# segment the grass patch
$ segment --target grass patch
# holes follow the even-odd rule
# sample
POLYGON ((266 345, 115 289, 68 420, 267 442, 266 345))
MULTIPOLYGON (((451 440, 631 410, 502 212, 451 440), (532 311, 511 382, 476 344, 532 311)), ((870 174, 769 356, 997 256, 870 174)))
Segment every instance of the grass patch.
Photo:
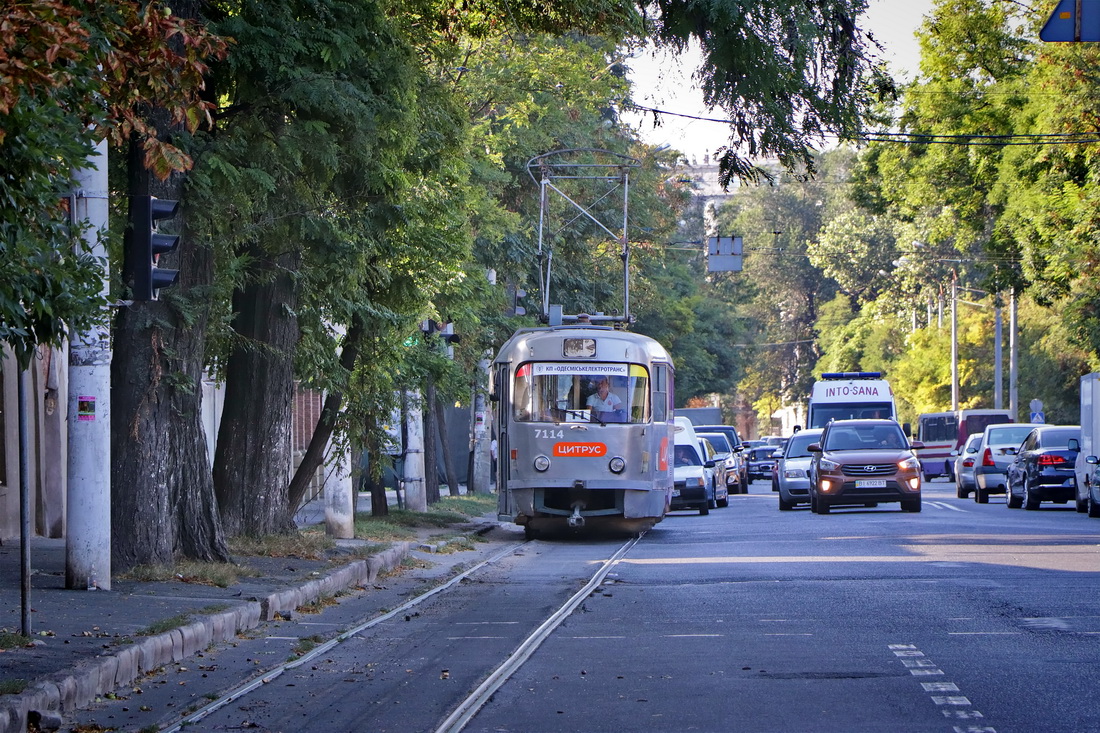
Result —
POLYGON ((365 513, 357 513, 355 523, 355 537, 373 542, 391 542, 407 540, 414 538, 417 530, 444 528, 454 524, 466 522, 471 518, 482 515, 496 508, 496 496, 478 494, 453 497, 447 497, 434 504, 425 512, 418 512, 402 509, 391 509, 388 515, 380 517, 365 513))
POLYGON ((306 655, 320 644, 324 642, 324 638, 319 635, 312 635, 312 636, 300 638, 293 650, 293 654, 291 661, 306 655))
POLYGON ((189 623, 191 619, 190 614, 180 614, 154 623, 137 632, 136 636, 151 636, 169 631, 183 626, 189 623))
POLYGON ((440 502, 433 505, 433 509, 452 511, 463 514, 467 517, 479 517, 484 514, 491 511, 495 512, 498 505, 496 494, 467 494, 462 496, 442 498, 440 502))
POLYGON ((476 535, 472 537, 464 535, 457 535, 450 537, 436 538, 443 542, 435 554, 452 554, 458 552, 473 550, 478 542, 485 542, 484 538, 476 535))
POLYGON ((303 604, 296 609, 299 613, 318 614, 322 612, 324 608, 339 604, 334 596, 324 595, 309 603, 303 604))
POLYGON ((31 644, 32 640, 28 637, 21 634, 12 632, 5 630, 0 630, 0 650, 12 649, 25 647, 31 644))
POLYGON ((335 540, 325 535, 323 528, 300 531, 296 533, 258 536, 240 536, 229 540, 230 551, 234 554, 269 557, 291 557, 312 560, 324 560, 329 551, 336 547, 335 540))
POLYGON ((141 582, 166 582, 173 581, 200 584, 227 588, 239 582, 242 577, 257 577, 260 573, 246 566, 229 563, 207 563, 192 561, 181 561, 172 566, 158 565, 139 565, 118 577, 141 582))
POLYGON ((28 686, 28 681, 24 679, 0 679, 0 695, 9 694, 18 694, 24 691, 28 686))

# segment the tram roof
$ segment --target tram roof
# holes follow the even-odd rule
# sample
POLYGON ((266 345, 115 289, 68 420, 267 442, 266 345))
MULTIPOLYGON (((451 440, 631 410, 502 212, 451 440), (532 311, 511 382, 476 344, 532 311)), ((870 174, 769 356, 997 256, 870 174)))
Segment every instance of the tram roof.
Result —
POLYGON ((493 362, 500 363, 531 359, 582 361, 589 357, 564 357, 559 343, 562 338, 595 338, 598 342, 611 342, 615 344, 613 354, 600 353, 597 346, 596 359, 626 360, 647 363, 654 360, 671 363, 671 358, 664 346, 651 337, 607 326, 591 324, 570 324, 555 326, 520 328, 503 344, 493 362))

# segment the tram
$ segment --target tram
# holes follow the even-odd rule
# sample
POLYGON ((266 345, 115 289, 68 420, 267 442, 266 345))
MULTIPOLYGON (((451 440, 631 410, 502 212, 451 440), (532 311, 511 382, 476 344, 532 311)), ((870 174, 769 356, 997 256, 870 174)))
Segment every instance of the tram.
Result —
POLYGON ((653 338, 583 321, 575 324, 520 329, 503 345, 493 363, 490 396, 494 406, 498 450, 497 475, 499 518, 523 526, 528 539, 548 530, 597 526, 629 532, 641 532, 661 521, 669 507, 673 485, 673 366, 667 351, 653 338))

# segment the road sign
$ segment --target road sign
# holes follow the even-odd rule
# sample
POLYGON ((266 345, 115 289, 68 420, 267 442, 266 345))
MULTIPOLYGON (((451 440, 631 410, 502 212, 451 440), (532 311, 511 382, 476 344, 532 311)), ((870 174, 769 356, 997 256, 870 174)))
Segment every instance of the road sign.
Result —
POLYGON ((1045 423, 1045 416, 1044 412, 1038 411, 1040 412, 1030 412, 1030 422, 1035 423, 1041 424, 1045 423))
POLYGON ((1060 0, 1040 32, 1040 39, 1045 42, 1100 42, 1100 0, 1060 0))
POLYGON ((733 271, 742 271, 743 239, 738 235, 737 237, 712 237, 708 239, 708 272, 733 271))

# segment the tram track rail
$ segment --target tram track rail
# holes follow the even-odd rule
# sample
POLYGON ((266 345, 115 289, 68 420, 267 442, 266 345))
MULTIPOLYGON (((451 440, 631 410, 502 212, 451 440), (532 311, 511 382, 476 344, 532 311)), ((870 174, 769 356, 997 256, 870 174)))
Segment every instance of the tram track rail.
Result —
MULTIPOLYGON (((274 667, 260 675, 240 684, 164 729, 169 733, 176 733, 199 723, 229 705, 247 698, 249 694, 268 685, 287 673, 310 664, 335 648, 373 628, 409 612, 424 603, 458 587, 465 580, 522 548, 537 543, 530 540, 510 545, 466 569, 443 583, 415 596, 397 607, 357 623, 299 657, 274 667)), ((540 646, 606 578, 640 539, 639 535, 626 541, 602 562, 583 587, 552 613, 447 716, 437 729, 437 733, 459 733, 496 691, 514 675, 540 646)))

